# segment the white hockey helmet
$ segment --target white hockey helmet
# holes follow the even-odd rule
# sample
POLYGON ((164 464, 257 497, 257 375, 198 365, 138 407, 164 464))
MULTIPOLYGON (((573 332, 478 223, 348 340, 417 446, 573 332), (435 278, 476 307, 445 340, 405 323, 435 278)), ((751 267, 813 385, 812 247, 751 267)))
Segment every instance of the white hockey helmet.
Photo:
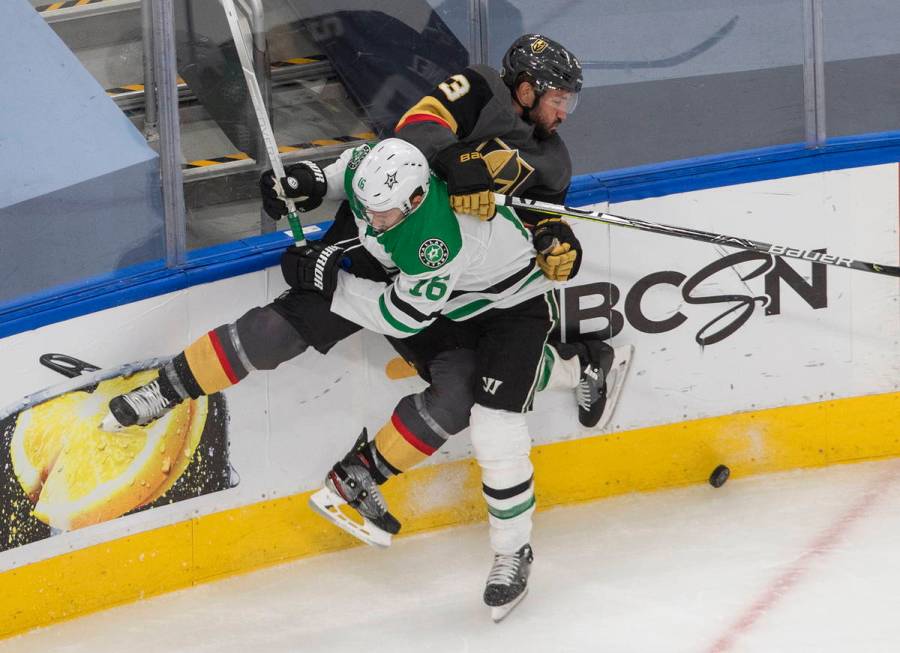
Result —
POLYGON ((380 212, 400 208, 406 217, 413 211, 412 199, 418 195, 426 196, 429 188, 430 170, 427 160, 420 150, 408 142, 395 138, 388 138, 376 144, 360 163, 353 179, 353 192, 367 211, 380 212))

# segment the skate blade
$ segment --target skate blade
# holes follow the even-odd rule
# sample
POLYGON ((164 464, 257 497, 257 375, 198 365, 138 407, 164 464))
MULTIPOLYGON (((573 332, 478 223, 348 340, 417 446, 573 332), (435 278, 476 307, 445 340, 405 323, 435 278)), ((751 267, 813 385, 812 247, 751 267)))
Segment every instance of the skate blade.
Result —
POLYGON ((368 545, 384 548, 390 547, 392 540, 392 535, 372 524, 369 520, 364 518, 364 524, 359 524, 352 520, 341 511, 339 507, 347 504, 342 498, 327 487, 323 488, 312 494, 309 499, 309 504, 314 510, 340 528, 368 545))
POLYGON ((101 422, 99 426, 100 429, 107 432, 114 433, 121 432, 124 428, 113 415, 111 412, 108 412, 101 422))
POLYGON ((502 606, 495 606, 491 607, 491 617, 494 622, 498 623, 504 619, 524 598, 528 591, 527 585, 525 590, 511 602, 502 606))
POLYGON ((614 356, 613 365, 606 378, 607 388, 607 396, 604 410, 595 428, 600 430, 605 429, 611 419, 616 407, 629 370, 634 348, 630 344, 614 348, 614 356))

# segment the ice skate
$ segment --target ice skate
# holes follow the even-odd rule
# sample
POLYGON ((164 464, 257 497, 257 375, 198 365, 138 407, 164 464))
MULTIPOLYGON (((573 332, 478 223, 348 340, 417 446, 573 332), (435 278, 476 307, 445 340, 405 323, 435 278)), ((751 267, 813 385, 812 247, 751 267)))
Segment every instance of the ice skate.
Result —
POLYGON ((323 488, 311 495, 309 503, 312 508, 336 525, 362 541, 373 546, 387 547, 391 545, 392 535, 400 531, 400 523, 387 509, 386 502, 370 470, 372 464, 363 451, 368 442, 367 432, 364 428, 354 447, 327 475, 323 488), (362 525, 342 512, 340 506, 347 504, 363 518, 362 525))
POLYGON ((625 345, 613 348, 600 339, 589 338, 578 342, 558 345, 561 352, 568 352, 578 355, 582 368, 580 380, 575 389, 575 394, 578 407, 579 422, 585 427, 603 429, 609 422, 616 406, 627 374, 633 352, 633 345, 625 345))
POLYGON ((494 622, 498 622, 505 618, 525 596, 527 592, 527 583, 533 558, 533 552, 530 544, 526 544, 513 554, 495 554, 492 568, 488 577, 484 595, 484 601, 491 609, 491 617, 494 622))
POLYGON ((115 432, 134 425, 144 426, 163 416, 183 400, 177 397, 169 397, 164 394, 160 385, 160 378, 156 379, 129 392, 112 398, 109 403, 109 411, 100 424, 100 428, 105 431, 115 432))

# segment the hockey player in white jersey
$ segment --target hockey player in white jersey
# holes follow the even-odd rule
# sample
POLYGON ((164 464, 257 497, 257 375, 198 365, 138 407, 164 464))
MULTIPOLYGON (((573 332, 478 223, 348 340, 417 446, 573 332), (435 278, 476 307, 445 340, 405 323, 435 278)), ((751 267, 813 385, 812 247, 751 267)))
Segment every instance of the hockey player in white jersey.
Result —
MULTIPOLYGON (((491 223, 457 217, 450 209, 445 183, 431 175, 423 156, 409 144, 393 139, 347 152, 323 172, 311 166, 313 194, 347 198, 356 223, 358 242, 382 265, 384 279, 363 279, 340 269, 347 252, 340 242, 287 249, 281 265, 291 290, 266 307, 253 309, 233 323, 214 329, 172 359, 152 382, 110 401, 110 415, 103 421, 106 428, 148 423, 185 398, 219 391, 241 380, 253 369, 271 369, 312 346, 322 353, 361 327, 403 339, 422 332, 440 318, 460 327, 453 333, 473 344, 478 378, 471 418, 473 448, 483 472, 484 490, 489 508, 495 562, 485 594, 487 604, 506 609, 523 597, 532 554, 529 546, 534 499, 529 437, 523 411, 529 410, 539 379, 542 352, 557 312, 550 285, 536 261, 531 236, 512 211, 503 208, 491 223)), ((399 526, 382 505, 379 527, 394 533, 399 526)), ((356 478, 335 479, 337 490, 353 489, 356 478)), ((376 487, 364 490, 358 501, 379 500, 376 487)))
MULTIPOLYGON (((401 338, 418 333, 442 315, 454 322, 466 323, 460 329, 471 334, 476 349, 475 404, 471 413, 471 441, 481 470, 495 560, 484 599, 499 615, 524 597, 532 557, 530 541, 534 496, 532 467, 529 456, 531 442, 525 418, 538 383, 543 350, 558 311, 550 284, 536 262, 530 234, 512 211, 504 211, 492 222, 457 218, 450 209, 445 185, 430 174, 423 155, 403 141, 385 140, 356 166, 351 154, 342 188, 361 224, 360 240, 385 266, 399 271, 389 286, 344 273, 338 274, 331 311, 376 332, 401 338), (399 168, 392 162, 397 157, 406 162, 399 168)), ((341 479, 329 477, 336 490, 341 479)))

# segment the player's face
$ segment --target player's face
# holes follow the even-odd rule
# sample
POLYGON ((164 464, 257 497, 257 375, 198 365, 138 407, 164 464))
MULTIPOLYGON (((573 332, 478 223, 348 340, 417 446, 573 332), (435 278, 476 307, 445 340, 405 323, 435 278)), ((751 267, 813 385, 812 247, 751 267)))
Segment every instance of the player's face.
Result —
POLYGON ((538 102, 536 107, 531 110, 530 115, 531 119, 539 133, 546 137, 555 133, 557 129, 566 119, 569 113, 573 111, 577 102, 577 94, 563 90, 551 88, 545 92, 538 102))
POLYGON ((387 231, 401 222, 405 216, 403 212, 400 208, 394 208, 384 211, 377 211, 367 210, 367 214, 373 229, 379 232, 387 231))

